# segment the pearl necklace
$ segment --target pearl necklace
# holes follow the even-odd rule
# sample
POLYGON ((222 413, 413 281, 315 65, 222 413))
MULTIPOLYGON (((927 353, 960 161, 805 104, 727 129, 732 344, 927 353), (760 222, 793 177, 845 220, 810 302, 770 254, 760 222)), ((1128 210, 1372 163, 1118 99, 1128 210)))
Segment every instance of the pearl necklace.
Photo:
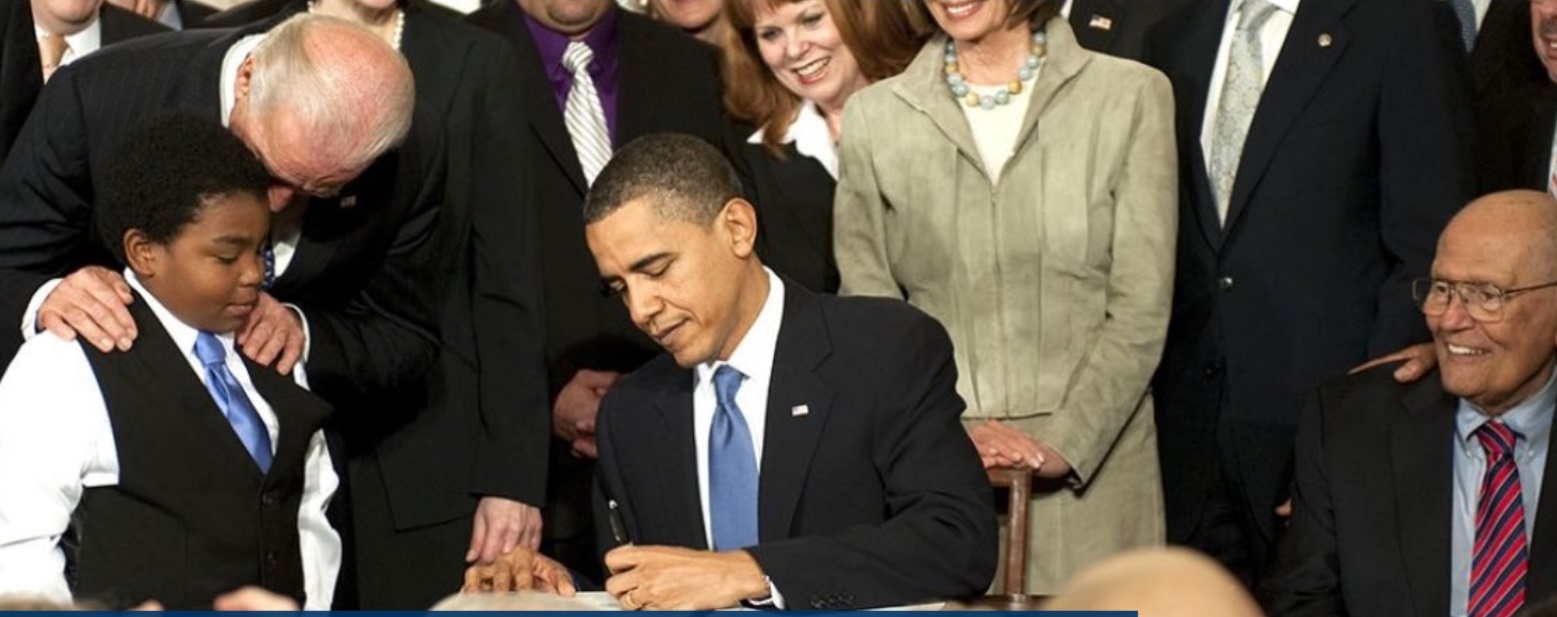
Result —
POLYGON ((981 95, 973 91, 959 68, 954 40, 947 40, 943 57, 945 80, 954 97, 971 107, 979 107, 986 110, 993 109, 996 105, 1007 105, 1013 96, 1023 91, 1025 82, 1031 81, 1038 73, 1046 57, 1046 33, 1041 30, 1031 34, 1029 53, 1018 73, 1018 78, 1010 81, 992 94, 981 95))
MULTIPOLYGON (((405 13, 404 9, 396 8, 395 24, 391 41, 392 48, 398 51, 401 49, 405 24, 405 13)), ((310 13, 315 13, 316 3, 314 0, 310 0, 307 5, 307 11, 310 13)))

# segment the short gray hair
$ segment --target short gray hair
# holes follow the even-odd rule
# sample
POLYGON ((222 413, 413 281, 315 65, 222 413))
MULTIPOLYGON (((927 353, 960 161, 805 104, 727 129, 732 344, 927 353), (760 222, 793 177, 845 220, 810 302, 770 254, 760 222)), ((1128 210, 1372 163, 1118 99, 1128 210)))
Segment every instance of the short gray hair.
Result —
POLYGON ((598 222, 630 201, 650 197, 657 214, 663 218, 708 226, 730 200, 742 197, 739 179, 728 159, 717 148, 702 140, 688 135, 661 133, 637 138, 619 150, 597 177, 586 198, 584 216, 586 224, 598 222))
POLYGON ((285 108, 293 112, 300 128, 347 167, 363 167, 403 141, 409 130, 415 103, 414 84, 409 67, 403 57, 369 30, 343 19, 301 12, 271 30, 251 54, 254 64, 248 102, 251 112, 261 115, 285 108))

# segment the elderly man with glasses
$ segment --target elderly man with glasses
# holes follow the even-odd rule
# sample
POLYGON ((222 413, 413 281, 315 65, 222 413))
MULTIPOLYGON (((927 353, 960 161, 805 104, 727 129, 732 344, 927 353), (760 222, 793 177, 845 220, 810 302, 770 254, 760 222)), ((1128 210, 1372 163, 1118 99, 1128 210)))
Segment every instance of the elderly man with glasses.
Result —
POLYGON ((1261 593, 1271 615, 1433 615, 1508 616, 1557 592, 1557 492, 1543 496, 1540 489, 1550 469, 1549 442, 1557 393, 1553 378, 1557 357, 1557 200, 1539 191, 1515 191, 1484 196, 1456 215, 1440 238, 1430 278, 1417 281, 1414 291, 1433 336, 1438 370, 1413 383, 1397 384, 1390 365, 1365 371, 1319 389, 1300 424, 1295 457, 1294 513, 1272 574, 1261 593))

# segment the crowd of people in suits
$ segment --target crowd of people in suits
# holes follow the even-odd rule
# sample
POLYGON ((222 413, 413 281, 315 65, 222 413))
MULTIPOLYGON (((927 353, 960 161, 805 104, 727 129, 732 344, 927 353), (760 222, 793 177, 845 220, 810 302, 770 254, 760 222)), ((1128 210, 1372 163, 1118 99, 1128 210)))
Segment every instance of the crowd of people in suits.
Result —
POLYGON ((985 467, 1030 470, 1034 488, 1023 594, 1049 595, 1090 565, 1143 546, 1182 544, 1210 556, 1275 614, 1510 614, 1557 591, 1537 520, 1553 402, 1557 307, 1544 272, 1557 215, 1557 0, 487 0, 468 14, 425 0, 252 0, 218 12, 188 1, 29 0, 0 8, 0 322, 0 359, 11 365, 0 385, 0 591, 198 608, 247 583, 313 608, 419 609, 458 589, 604 587, 626 608, 864 608, 983 593, 996 573, 1000 540, 985 467), (242 255, 180 253, 207 232, 242 255), (189 495, 207 495, 231 526, 200 519, 189 495), (40 402, 65 389, 80 403, 57 411, 40 402), (187 554, 141 555, 170 541, 188 544, 187 554), (213 306, 243 319, 201 318, 213 306))

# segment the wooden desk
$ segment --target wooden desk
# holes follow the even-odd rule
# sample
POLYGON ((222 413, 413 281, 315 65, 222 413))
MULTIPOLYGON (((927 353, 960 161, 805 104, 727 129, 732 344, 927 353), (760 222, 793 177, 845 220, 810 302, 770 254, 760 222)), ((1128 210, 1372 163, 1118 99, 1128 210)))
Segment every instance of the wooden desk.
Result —
POLYGON ((1038 595, 1005 595, 997 594, 948 602, 942 610, 977 611, 1032 611, 1039 610, 1042 603, 1049 597, 1038 595))

